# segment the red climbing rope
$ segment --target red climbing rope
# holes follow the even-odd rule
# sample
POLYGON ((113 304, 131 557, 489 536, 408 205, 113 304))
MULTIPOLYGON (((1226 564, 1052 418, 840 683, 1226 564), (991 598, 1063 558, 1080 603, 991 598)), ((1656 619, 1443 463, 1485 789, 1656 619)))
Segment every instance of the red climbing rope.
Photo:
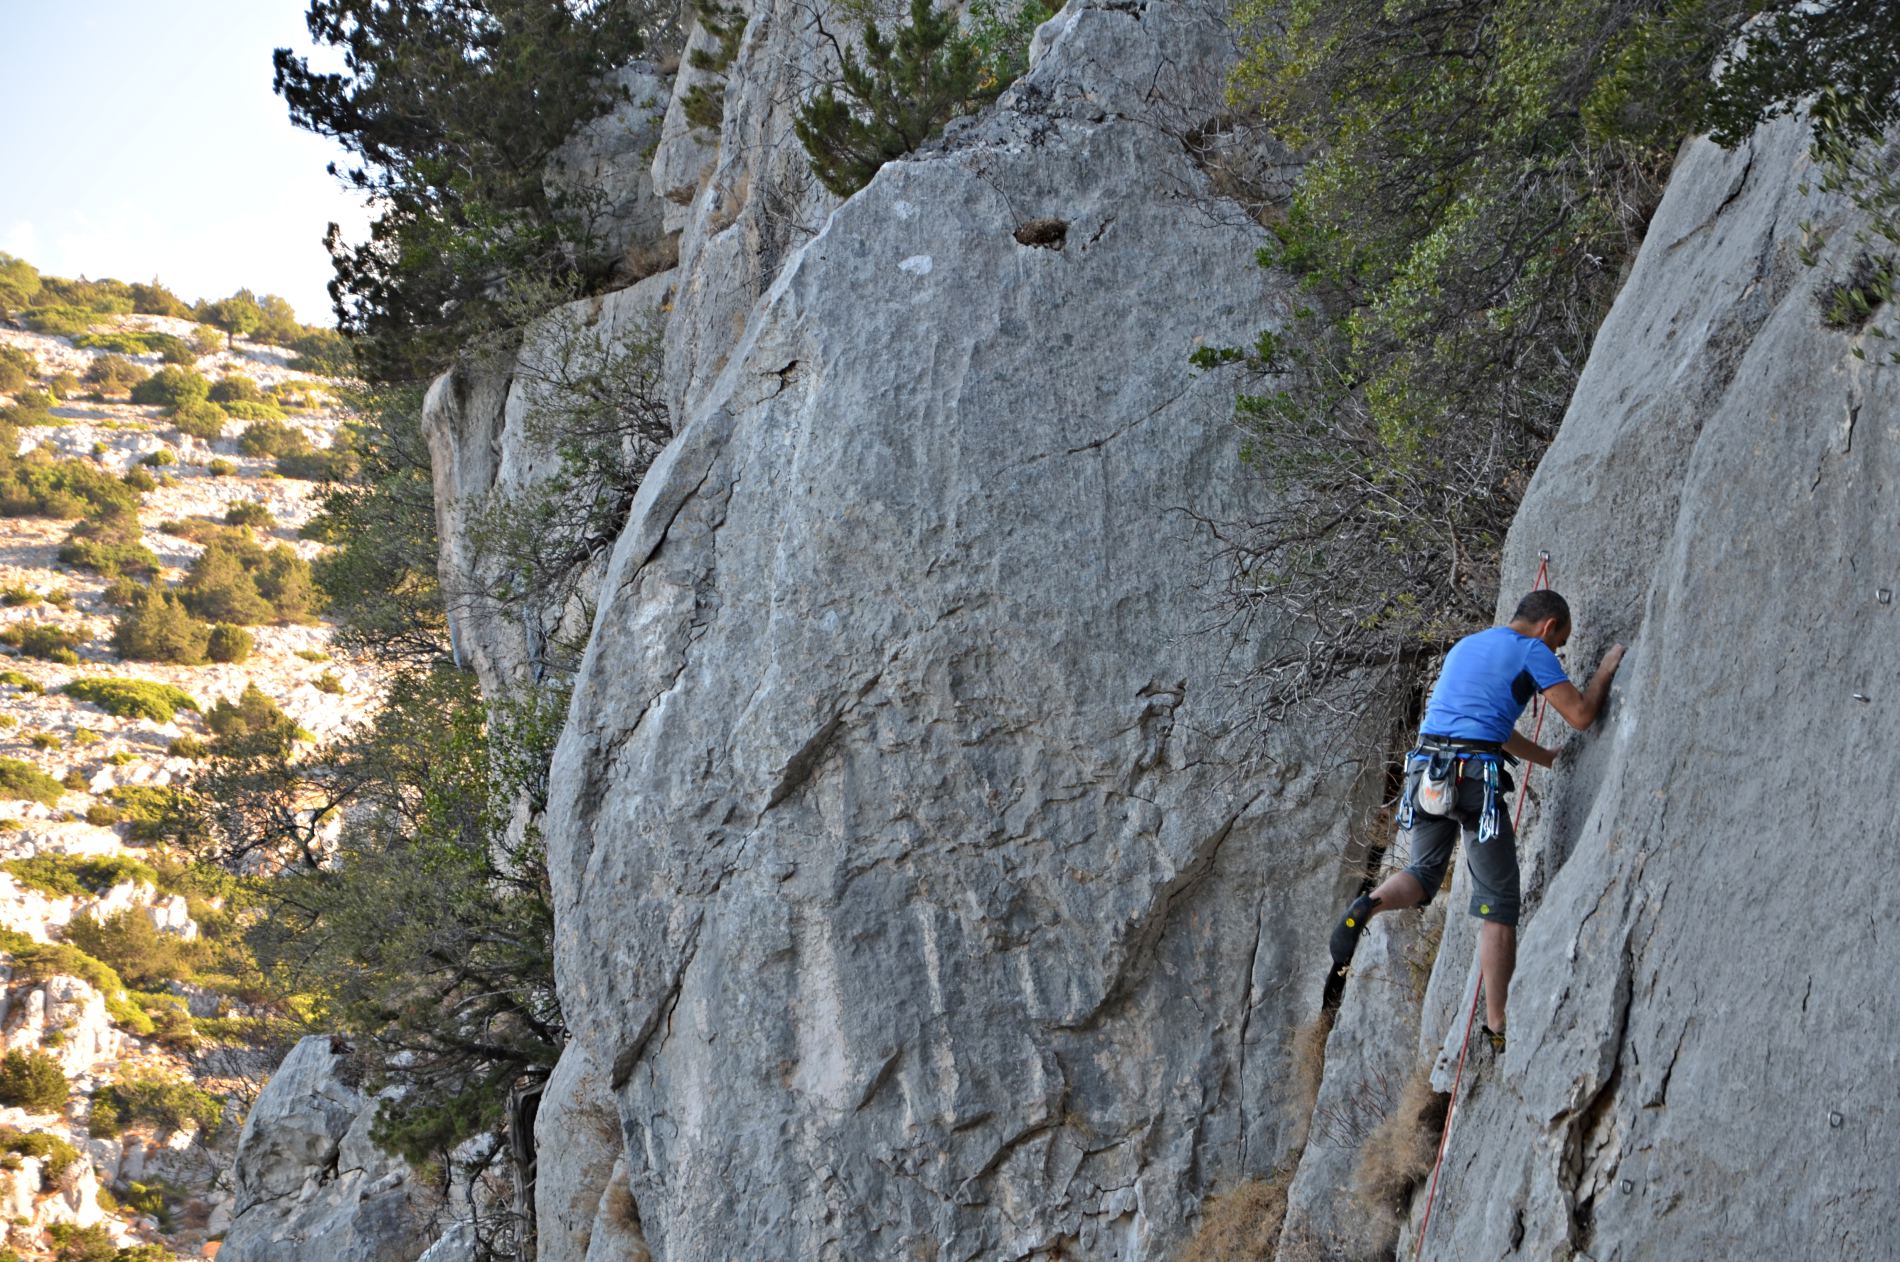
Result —
MULTIPOLYGON (((1440 1172, 1447 1149, 1458 1102, 1458 1095, 1469 1047, 1471 1029, 1483 994, 1482 974, 1480 974, 1466 1022, 1444 1126, 1434 1162, 1424 1211, 1412 1256, 1414 1262, 1421 1257, 1431 1218, 1440 1172)), ((1532 764, 1527 762, 1524 777, 1525 783, 1520 788, 1513 821, 1514 836, 1521 821, 1532 764)), ((1549 551, 1542 551, 1533 590, 1541 590, 1547 586, 1549 563, 1549 551)), ((1535 718, 1532 742, 1536 743, 1540 736, 1545 712, 1545 704, 1540 694, 1535 700, 1535 718)))

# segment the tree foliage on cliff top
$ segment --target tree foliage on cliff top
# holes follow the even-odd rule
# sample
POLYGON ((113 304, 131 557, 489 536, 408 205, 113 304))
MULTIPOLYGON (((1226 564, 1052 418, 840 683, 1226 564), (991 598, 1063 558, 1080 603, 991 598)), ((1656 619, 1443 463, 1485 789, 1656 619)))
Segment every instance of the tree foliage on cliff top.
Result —
POLYGON ((1231 558, 1230 592, 1237 615, 1279 627, 1255 679, 1269 714, 1344 684, 1335 701, 1351 712, 1385 690, 1382 681, 1490 616, 1496 593, 1498 548, 1532 471, 1559 424, 1592 339, 1656 205, 1679 142, 1717 114, 1736 135, 1780 101, 1835 84, 1851 95, 1871 77, 1843 64, 1846 42, 1796 71, 1755 75, 1766 46, 1753 42, 1713 90, 1708 71, 1752 15, 1797 10, 1792 0, 1473 0, 1447 4, 1411 0, 1255 0, 1243 6, 1244 56, 1230 88, 1235 107, 1259 114, 1309 162, 1262 263, 1299 277, 1306 306, 1250 347, 1199 351, 1201 368, 1235 367, 1249 376, 1237 404, 1249 456, 1279 484, 1279 505, 1259 522, 1214 524, 1231 558))
POLYGON ((381 0, 310 0, 305 21, 316 44, 341 50, 345 69, 326 73, 286 48, 275 52, 275 86, 296 125, 338 139, 358 160, 340 174, 375 199, 380 212, 365 243, 347 243, 333 224, 326 240, 337 273, 329 286, 341 328, 353 336, 358 366, 374 381, 418 380, 431 375, 491 320, 497 292, 510 277, 567 273, 582 218, 553 200, 542 183, 546 161, 580 124, 607 111, 620 92, 606 76, 633 56, 655 24, 657 6, 604 0, 441 0, 403 5, 381 0))

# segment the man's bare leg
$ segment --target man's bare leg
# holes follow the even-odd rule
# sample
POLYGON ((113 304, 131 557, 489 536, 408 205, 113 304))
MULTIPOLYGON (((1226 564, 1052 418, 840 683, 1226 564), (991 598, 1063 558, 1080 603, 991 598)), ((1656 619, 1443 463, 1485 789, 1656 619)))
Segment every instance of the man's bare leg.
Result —
POLYGON ((1372 907, 1367 916, 1386 911, 1406 909, 1419 905, 1424 900, 1424 890, 1417 878, 1407 871, 1401 869, 1389 877, 1371 892, 1372 907))
POLYGON ((1486 999, 1487 1025, 1494 1032, 1502 1033, 1505 1028, 1505 1014, 1510 982, 1514 971, 1516 950, 1516 927, 1486 921, 1481 924, 1479 954, 1480 966, 1486 999))

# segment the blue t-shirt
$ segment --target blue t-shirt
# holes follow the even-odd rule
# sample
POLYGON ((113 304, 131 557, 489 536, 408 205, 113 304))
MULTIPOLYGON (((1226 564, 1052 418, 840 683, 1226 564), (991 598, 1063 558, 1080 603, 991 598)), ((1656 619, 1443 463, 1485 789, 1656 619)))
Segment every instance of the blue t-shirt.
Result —
POLYGON ((1498 626, 1463 638, 1452 647, 1429 699, 1420 729, 1422 733, 1459 739, 1501 742, 1509 737, 1530 697, 1569 678, 1552 650, 1540 640, 1522 635, 1508 626, 1498 626))

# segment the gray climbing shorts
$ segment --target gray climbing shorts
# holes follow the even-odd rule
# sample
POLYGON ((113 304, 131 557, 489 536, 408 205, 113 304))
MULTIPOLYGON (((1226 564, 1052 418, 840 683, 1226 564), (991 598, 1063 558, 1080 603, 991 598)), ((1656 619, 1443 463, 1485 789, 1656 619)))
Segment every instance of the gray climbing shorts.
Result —
MULTIPOLYGON (((1478 774, 1466 773, 1459 784, 1455 816, 1439 817, 1415 809, 1412 828, 1400 832, 1401 841, 1409 844, 1410 860, 1404 870, 1418 880, 1424 892, 1424 903, 1431 902, 1440 885, 1461 832, 1466 840, 1466 859, 1472 878, 1471 915, 1510 927, 1517 924, 1520 906, 1520 886, 1514 829, 1508 808, 1501 803, 1498 835, 1482 845, 1476 841, 1486 788, 1478 774)), ((1409 797, 1415 794, 1422 769, 1415 764, 1408 772, 1403 791, 1409 797)))

